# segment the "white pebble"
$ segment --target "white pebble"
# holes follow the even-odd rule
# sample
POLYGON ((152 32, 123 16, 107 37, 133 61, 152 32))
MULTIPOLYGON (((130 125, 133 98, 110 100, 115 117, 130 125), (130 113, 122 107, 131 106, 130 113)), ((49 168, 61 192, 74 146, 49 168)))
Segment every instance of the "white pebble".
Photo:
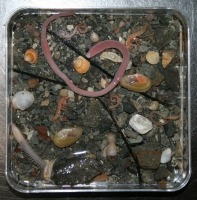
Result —
POLYGON ((75 28, 74 27, 73 25, 67 25, 67 30, 71 31, 75 28))
POLYGON ((12 100, 12 104, 13 108, 17 109, 24 110, 31 106, 32 105, 34 101, 34 97, 32 93, 28 91, 23 90, 25 91, 20 91, 15 94, 12 100))
POLYGON ((165 163, 169 162, 171 159, 172 154, 172 150, 169 148, 165 149, 162 153, 160 163, 164 164, 165 163))
POLYGON ((150 131, 153 127, 152 122, 150 120, 143 116, 138 114, 136 114, 132 116, 129 122, 129 125, 137 132, 141 134, 145 134, 150 131))

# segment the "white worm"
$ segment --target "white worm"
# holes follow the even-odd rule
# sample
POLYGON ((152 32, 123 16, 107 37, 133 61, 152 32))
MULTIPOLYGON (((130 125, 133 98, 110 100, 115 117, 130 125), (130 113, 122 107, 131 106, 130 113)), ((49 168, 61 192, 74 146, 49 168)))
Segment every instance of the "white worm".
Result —
POLYGON ((23 136, 21 132, 18 127, 14 124, 12 122, 11 127, 12 133, 17 142, 19 143, 21 147, 35 162, 36 163, 43 169, 45 168, 46 164, 47 164, 45 160, 41 159, 34 151, 30 146, 26 140, 23 136))

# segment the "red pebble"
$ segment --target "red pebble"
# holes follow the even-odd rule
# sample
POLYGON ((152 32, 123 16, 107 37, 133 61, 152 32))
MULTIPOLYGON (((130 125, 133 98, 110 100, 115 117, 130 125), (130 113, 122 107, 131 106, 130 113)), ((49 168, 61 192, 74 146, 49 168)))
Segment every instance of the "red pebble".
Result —
POLYGON ((39 135, 39 139, 43 140, 47 140, 49 138, 47 132, 47 127, 40 125, 41 126, 37 126, 36 125, 35 130, 37 130, 39 135))

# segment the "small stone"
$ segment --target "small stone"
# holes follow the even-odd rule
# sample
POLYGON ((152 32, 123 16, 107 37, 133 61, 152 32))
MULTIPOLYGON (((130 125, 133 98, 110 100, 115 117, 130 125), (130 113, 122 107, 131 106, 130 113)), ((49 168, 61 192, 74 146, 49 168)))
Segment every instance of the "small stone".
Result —
POLYGON ((171 121, 165 125, 164 126, 164 130, 166 135, 171 138, 173 137, 176 129, 176 127, 173 121, 171 121))
POLYGON ((45 98, 49 97, 50 93, 48 90, 45 90, 44 95, 43 97, 47 97, 45 98))
POLYGON ((75 71, 71 74, 70 78, 74 84, 79 84, 81 80, 81 74, 75 71))
POLYGON ((136 109, 133 105, 132 103, 128 102, 123 102, 123 109, 126 113, 131 114, 135 112, 136 110, 136 109))
POLYGON ((41 102, 41 106, 48 106, 50 101, 49 99, 45 99, 45 100, 41 102))
POLYGON ((119 127, 123 128, 125 125, 125 123, 128 117, 128 114, 124 112, 122 112, 122 113, 118 115, 117 124, 118 122, 119 127))
POLYGON ((125 129, 124 130, 124 134, 129 138, 131 138, 136 139, 138 137, 138 133, 133 131, 131 128, 127 128, 125 129))
POLYGON ((129 122, 129 125, 137 132, 141 134, 145 134, 150 131, 153 127, 152 122, 150 120, 143 116, 138 114, 136 114, 132 116, 129 122))
POLYGON ((54 91, 56 91, 62 89, 63 86, 59 84, 57 84, 53 86, 50 88, 54 91))
POLYGON ((142 168, 151 169, 155 169, 159 168, 160 164, 161 153, 162 153, 161 149, 159 145, 159 143, 155 142, 148 142, 150 143, 146 143, 133 148, 134 152, 136 155, 138 159, 139 163, 142 168))
POLYGON ((147 59, 148 63, 153 64, 157 64, 159 61, 159 53, 156 51, 149 51, 146 55, 146 61, 147 59))
POLYGON ((68 91, 68 96, 69 98, 73 98, 73 100, 75 96, 73 91, 69 90, 68 91))
POLYGON ((169 170, 168 169, 164 167, 160 167, 155 173, 155 178, 156 180, 160 180, 164 178, 167 178, 170 174, 169 170))
POLYGON ((58 58, 59 60, 61 55, 60 51, 55 51, 54 54, 54 58, 58 60, 58 58))
POLYGON ((138 135, 137 138, 133 139, 135 138, 130 138, 127 140, 131 143, 129 144, 137 144, 142 142, 143 140, 142 136, 138 135))
POLYGON ((110 119, 106 118, 102 118, 100 121, 99 125, 99 129, 101 133, 105 133, 103 132, 110 130, 113 123, 110 119))
POLYGON ((67 25, 67 29, 68 31, 72 31, 74 28, 75 27, 71 24, 72 25, 67 25))
POLYGON ((27 83, 30 88, 34 88, 39 82, 39 80, 37 79, 29 79, 27 83))
POLYGON ((169 162, 171 159, 172 154, 172 150, 169 148, 166 149, 162 152, 161 157, 160 163, 164 164, 165 163, 169 162))
POLYGON ((68 96, 68 90, 66 89, 61 89, 60 92, 60 96, 64 97, 67 96, 68 96))
POLYGON ((154 176, 154 172, 150 170, 144 170, 142 174, 142 178, 145 183, 149 184, 153 184, 155 180, 154 176))
POLYGON ((138 49, 139 52, 143 53, 148 51, 148 47, 144 45, 140 45, 140 47, 138 49))

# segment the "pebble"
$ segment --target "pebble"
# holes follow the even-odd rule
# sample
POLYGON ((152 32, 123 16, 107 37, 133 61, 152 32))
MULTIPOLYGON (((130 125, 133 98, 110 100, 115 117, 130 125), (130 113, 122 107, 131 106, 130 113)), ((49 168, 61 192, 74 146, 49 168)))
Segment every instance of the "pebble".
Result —
POLYGON ((142 178, 145 183, 149 184, 153 184, 155 180, 154 176, 154 172, 151 170, 144 170, 142 174, 142 178))
POLYGON ((167 178, 170 174, 169 170, 168 169, 164 167, 160 167, 155 173, 155 178, 156 180, 160 180, 164 178, 167 178))
POLYGON ((133 139, 135 138, 129 138, 128 140, 130 144, 137 144, 142 142, 143 140, 142 136, 138 135, 137 138, 133 139))
POLYGON ((122 113, 118 115, 118 117, 117 122, 121 129, 122 128, 125 126, 125 123, 128 117, 128 114, 126 112, 122 112, 122 113))
POLYGON ((142 168, 151 169, 156 169, 160 166, 160 162, 161 154, 162 153, 161 149, 159 145, 159 143, 155 142, 151 142, 147 143, 144 144, 140 145, 139 145, 133 148, 134 152, 136 155, 138 159, 139 163, 142 168))
POLYGON ((131 114, 135 112, 136 110, 137 109, 133 106, 134 105, 129 102, 123 102, 123 109, 126 113, 131 114))
POLYGON ((58 58, 59 60, 61 55, 60 51, 55 51, 54 54, 54 58, 58 60, 58 58))
POLYGON ((61 89, 60 92, 60 96, 64 97, 67 96, 68 96, 68 90, 66 89, 61 89))
POLYGON ((138 114, 136 114, 132 116, 129 122, 129 125, 137 132, 141 134, 145 134, 150 131, 153 127, 152 122, 150 120, 143 116, 138 114))
POLYGON ((54 91, 56 91, 62 89, 63 86, 59 84, 55 84, 57 85, 54 85, 50 88, 54 91))
POLYGON ((176 129, 176 127, 173 121, 171 121, 165 125, 164 126, 164 130, 166 135, 171 138, 173 137, 176 129))
POLYGON ((171 159, 172 154, 172 150, 169 148, 166 149, 162 152, 161 157, 160 163, 164 164, 170 161, 171 159))
POLYGON ((39 80, 37 79, 29 79, 27 83, 30 88, 34 88, 39 82, 39 80))
POLYGON ((67 25, 67 30, 72 31, 74 28, 75 27, 71 24, 69 25, 67 25))
POLYGON ((48 106, 50 101, 49 99, 46 99, 41 102, 41 106, 48 106))
POLYGON ((68 91, 68 96, 69 98, 73 98, 74 100, 75 95, 73 91, 69 90, 68 91))
POLYGON ((101 133, 105 133, 103 132, 110 130, 113 123, 110 119, 106 118, 102 118, 100 121, 99 125, 99 129, 101 133))

